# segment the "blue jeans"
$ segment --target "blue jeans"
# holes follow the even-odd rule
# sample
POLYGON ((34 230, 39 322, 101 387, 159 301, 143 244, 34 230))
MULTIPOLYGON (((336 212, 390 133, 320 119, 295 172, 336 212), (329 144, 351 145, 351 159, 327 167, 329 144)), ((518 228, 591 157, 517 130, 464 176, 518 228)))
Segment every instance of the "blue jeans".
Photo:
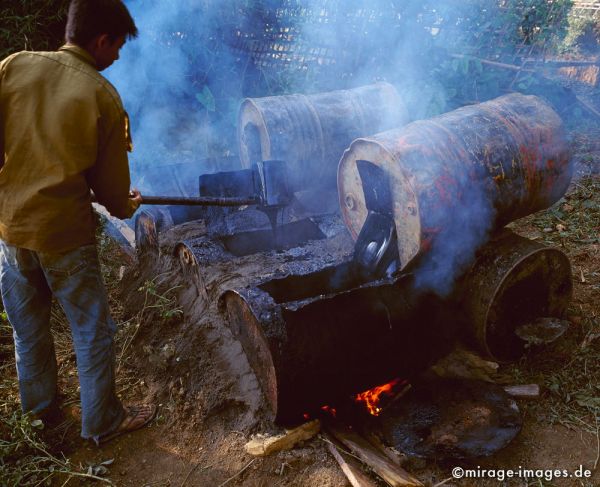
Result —
POLYGON ((94 439, 117 428, 124 417, 124 409, 116 395, 114 375, 115 370, 114 337, 116 326, 110 315, 106 291, 101 275, 97 252, 93 244, 60 254, 37 252, 9 245, 0 240, 0 285, 3 303, 13 330, 16 361, 22 408, 24 412, 40 413, 50 406, 56 398, 57 388, 57 367, 53 340, 50 330, 50 317, 52 294, 59 301, 70 324, 78 369, 82 417, 82 437, 94 439))

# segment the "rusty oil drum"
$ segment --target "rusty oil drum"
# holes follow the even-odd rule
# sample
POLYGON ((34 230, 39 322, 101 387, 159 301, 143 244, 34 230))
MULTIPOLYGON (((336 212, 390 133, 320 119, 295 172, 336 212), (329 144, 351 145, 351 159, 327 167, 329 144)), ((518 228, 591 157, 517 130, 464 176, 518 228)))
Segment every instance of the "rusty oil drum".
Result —
POLYGON ((464 221, 468 223, 476 209, 488 208, 482 230, 486 232, 551 205, 563 196, 570 182, 572 171, 566 135, 561 119, 547 103, 534 96, 511 94, 478 105, 468 106, 427 120, 413 122, 403 127, 354 141, 343 155, 338 168, 338 185, 340 205, 345 222, 354 239, 359 234, 367 215, 363 191, 356 164, 356 160, 367 160, 383 168, 389 176, 401 266, 405 267, 418 255, 423 255, 434 245, 436 238, 458 222, 456 216, 465 213, 464 221))
POLYGON ((568 257, 558 249, 546 246, 518 235, 508 230, 504 230, 478 251, 476 260, 459 284, 460 303, 468 324, 469 334, 482 353, 491 359, 504 362, 516 359, 523 353, 525 344, 514 332, 517 327, 540 318, 552 317, 561 318, 568 306, 572 295, 572 272, 568 257))
POLYGON ((297 190, 328 188, 335 189, 337 165, 343 152, 354 139, 404 125, 408 122, 408 111, 396 89, 389 83, 382 82, 352 89, 308 95, 298 94, 245 99, 241 105, 238 116, 238 134, 239 152, 242 166, 247 167, 260 160, 276 159, 286 161, 290 167, 292 187, 297 190))

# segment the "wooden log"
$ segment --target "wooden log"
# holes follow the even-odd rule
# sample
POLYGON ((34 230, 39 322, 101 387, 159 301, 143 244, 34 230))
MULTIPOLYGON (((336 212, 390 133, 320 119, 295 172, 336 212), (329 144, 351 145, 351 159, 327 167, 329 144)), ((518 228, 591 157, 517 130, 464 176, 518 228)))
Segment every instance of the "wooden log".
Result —
POLYGON ((327 431, 332 434, 335 438, 348 448, 362 461, 387 483, 393 487, 397 487, 408 486, 413 487, 424 486, 421 482, 389 459, 366 440, 358 434, 338 424, 330 423, 326 425, 327 431))
POLYGON ((326 447, 338 463, 350 483, 354 487, 376 487, 376 483, 371 480, 368 476, 361 471, 356 461, 353 461, 351 456, 346 461, 338 450, 338 444, 333 437, 329 435, 325 435, 326 441, 325 439, 326 447))
POLYGON ((299 442, 308 440, 314 437, 320 431, 321 425, 319 420, 313 420, 295 428, 287 431, 283 434, 267 437, 258 437, 253 439, 244 446, 247 453, 256 456, 266 456, 279 451, 293 449, 299 442))
POLYGON ((540 388, 538 384, 528 384, 524 385, 505 386, 504 390, 511 396, 518 399, 538 399, 540 395, 540 388))

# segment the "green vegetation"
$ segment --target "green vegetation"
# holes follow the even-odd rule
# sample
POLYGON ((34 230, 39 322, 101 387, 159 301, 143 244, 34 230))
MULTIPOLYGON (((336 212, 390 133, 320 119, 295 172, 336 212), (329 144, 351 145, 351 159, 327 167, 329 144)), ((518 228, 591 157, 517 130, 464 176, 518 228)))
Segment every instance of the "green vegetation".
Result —
POLYGON ((596 177, 583 177, 574 183, 568 195, 551 208, 514 223, 519 226, 531 225, 538 233, 532 236, 539 242, 561 249, 566 252, 573 264, 573 280, 577 289, 569 313, 575 323, 564 340, 560 339, 556 346, 533 354, 511 368, 514 380, 525 383, 535 382, 544 385, 544 389, 549 393, 548 401, 527 405, 538 419, 563 425, 597 435, 600 427, 600 315, 595 301, 600 293, 600 279, 598 247, 600 243, 600 180, 596 177))
POLYGON ((53 50, 62 45, 68 0, 18 0, 14 1, 4 2, 0 10, 0 60, 13 52, 23 50, 53 50))

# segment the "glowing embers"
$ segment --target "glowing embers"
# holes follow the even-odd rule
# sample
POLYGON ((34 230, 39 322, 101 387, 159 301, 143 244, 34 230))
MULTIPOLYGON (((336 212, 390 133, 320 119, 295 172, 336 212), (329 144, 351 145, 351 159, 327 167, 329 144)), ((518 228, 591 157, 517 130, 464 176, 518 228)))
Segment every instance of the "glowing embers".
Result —
POLYGON ((380 404, 382 396, 387 397, 393 402, 409 390, 411 386, 408 381, 397 378, 390 382, 373 388, 358 394, 355 397, 355 401, 364 404, 370 414, 374 416, 378 416, 384 408, 380 404))
POLYGON ((325 405, 321 407, 321 410, 335 418, 337 417, 337 409, 333 407, 327 406, 329 405, 325 405))

